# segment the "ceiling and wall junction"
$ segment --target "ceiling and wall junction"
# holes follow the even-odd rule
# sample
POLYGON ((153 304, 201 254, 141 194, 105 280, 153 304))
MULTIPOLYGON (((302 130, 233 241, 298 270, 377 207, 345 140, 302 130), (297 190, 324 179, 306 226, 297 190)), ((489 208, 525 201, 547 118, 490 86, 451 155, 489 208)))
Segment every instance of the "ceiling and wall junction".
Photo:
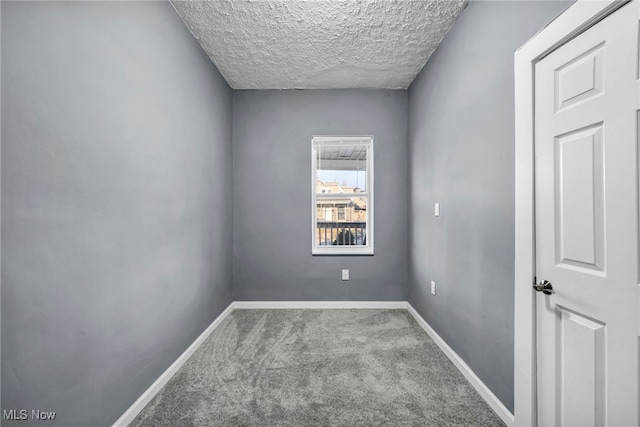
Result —
POLYGON ((318 89, 343 88, 407 89, 452 25, 458 15, 467 6, 467 0, 446 0, 430 1, 408 0, 394 1, 382 0, 356 0, 348 1, 326 0, 299 1, 285 0, 249 0, 180 1, 172 0, 172 4, 190 30, 233 89, 318 89))

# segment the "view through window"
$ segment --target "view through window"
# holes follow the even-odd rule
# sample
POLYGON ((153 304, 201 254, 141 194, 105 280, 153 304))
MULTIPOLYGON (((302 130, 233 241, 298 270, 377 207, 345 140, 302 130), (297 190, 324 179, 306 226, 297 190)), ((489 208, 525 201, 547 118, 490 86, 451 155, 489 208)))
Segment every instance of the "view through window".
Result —
POLYGON ((313 254, 373 254, 373 175, 372 171, 373 161, 373 138, 369 136, 317 136, 312 139, 313 191, 314 217, 313 222, 313 254))

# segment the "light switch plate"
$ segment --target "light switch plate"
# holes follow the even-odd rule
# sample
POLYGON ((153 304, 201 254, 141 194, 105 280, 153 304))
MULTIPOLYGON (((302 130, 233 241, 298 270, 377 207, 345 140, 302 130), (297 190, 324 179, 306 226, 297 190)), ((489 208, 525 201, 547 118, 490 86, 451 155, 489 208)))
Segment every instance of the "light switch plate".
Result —
POLYGON ((432 295, 436 295, 436 285, 435 281, 431 281, 431 293, 432 295))
POLYGON ((347 269, 343 269, 342 272, 342 280, 344 281, 348 281, 349 279, 349 270, 347 269))
POLYGON ((437 218, 440 214, 440 205, 439 203, 435 203, 434 210, 434 214, 437 218))

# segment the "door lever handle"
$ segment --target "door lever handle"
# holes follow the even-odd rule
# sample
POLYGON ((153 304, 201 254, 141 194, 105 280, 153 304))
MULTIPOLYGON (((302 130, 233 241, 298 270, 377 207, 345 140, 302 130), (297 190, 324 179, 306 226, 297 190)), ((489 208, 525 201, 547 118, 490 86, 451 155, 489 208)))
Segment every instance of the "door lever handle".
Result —
POLYGON ((533 288, 538 292, 542 292, 546 295, 550 295, 555 293, 552 286, 551 282, 545 280, 539 284, 533 285, 533 288))

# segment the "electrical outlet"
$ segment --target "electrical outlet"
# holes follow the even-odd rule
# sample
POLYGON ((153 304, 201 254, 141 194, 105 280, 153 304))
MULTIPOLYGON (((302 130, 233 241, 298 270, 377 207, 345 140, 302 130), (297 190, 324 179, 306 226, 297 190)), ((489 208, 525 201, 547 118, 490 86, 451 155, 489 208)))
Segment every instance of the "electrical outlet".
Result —
POLYGON ((431 281, 431 293, 432 295, 436 295, 436 285, 435 281, 431 281))
POLYGON ((440 217, 440 205, 439 203, 435 203, 434 208, 434 216, 438 217, 439 215, 440 217))
POLYGON ((347 269, 343 269, 342 272, 342 280, 344 281, 348 281, 349 279, 349 270, 347 269))

